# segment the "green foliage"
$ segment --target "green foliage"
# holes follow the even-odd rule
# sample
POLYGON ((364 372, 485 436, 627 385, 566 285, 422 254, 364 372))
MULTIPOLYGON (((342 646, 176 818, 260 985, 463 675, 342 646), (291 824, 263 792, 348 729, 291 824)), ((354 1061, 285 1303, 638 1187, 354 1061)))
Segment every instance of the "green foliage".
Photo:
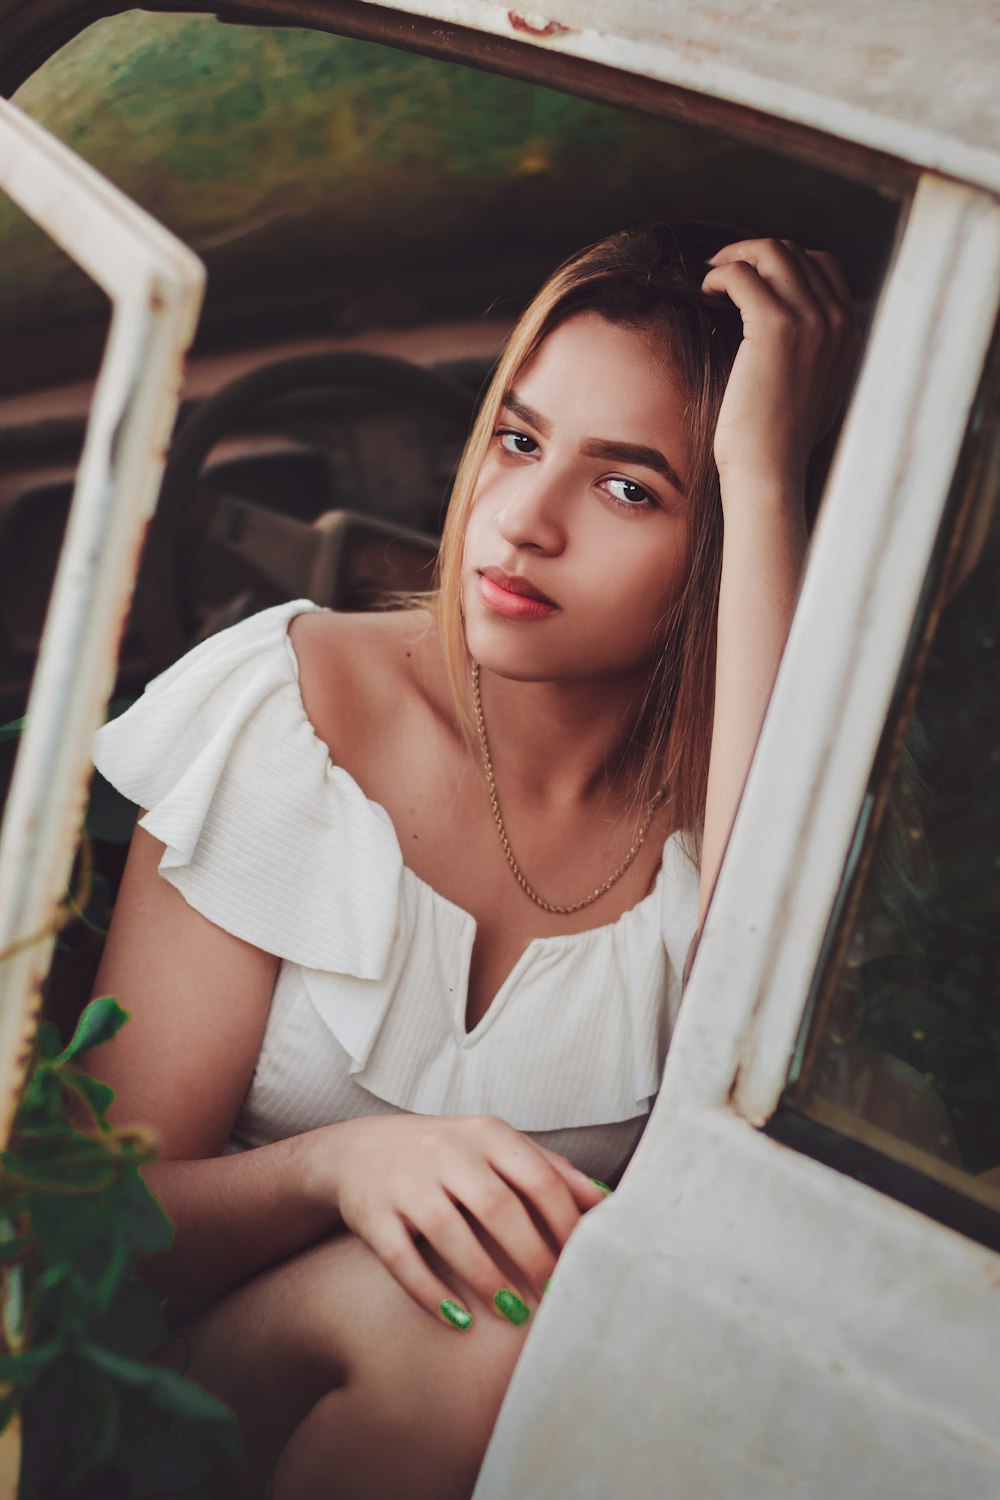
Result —
POLYGON ((172 1239, 172 1227, 138 1171, 156 1157, 154 1141, 145 1129, 118 1129, 106 1119, 114 1091, 78 1069, 80 1055, 112 1037, 128 1018, 112 997, 101 997, 85 1008, 70 1044, 62 1047, 54 1025, 42 1023, 19 1102, 9 1149, 0 1154, 0 1273, 3 1277, 6 1350, 0 1356, 0 1431, 21 1409, 24 1443, 19 1500, 69 1495, 90 1474, 111 1472, 121 1495, 133 1500, 175 1491, 203 1497, 213 1448, 240 1457, 239 1433, 230 1409, 175 1371, 144 1362, 169 1335, 164 1313, 151 1290, 133 1274, 138 1256, 164 1250, 172 1239))

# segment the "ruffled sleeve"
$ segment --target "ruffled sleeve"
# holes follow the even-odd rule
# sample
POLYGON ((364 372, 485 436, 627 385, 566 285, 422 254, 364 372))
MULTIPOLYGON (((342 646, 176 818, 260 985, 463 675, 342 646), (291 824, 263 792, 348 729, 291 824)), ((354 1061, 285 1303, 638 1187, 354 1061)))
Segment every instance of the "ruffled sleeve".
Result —
POLYGON ((192 907, 232 934, 295 964, 370 980, 383 978, 394 936, 402 865, 400 847, 387 813, 367 798, 348 773, 334 766, 304 712, 287 624, 295 615, 320 608, 307 599, 275 606, 206 639, 150 683, 139 701, 97 733, 92 756, 99 771, 127 798, 147 809, 140 824, 166 846, 158 869, 192 907))

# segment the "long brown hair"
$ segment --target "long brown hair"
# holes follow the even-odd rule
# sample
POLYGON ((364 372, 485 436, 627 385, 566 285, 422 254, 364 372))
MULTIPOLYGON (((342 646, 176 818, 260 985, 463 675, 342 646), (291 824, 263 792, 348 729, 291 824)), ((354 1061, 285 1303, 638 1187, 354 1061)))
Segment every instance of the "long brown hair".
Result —
POLYGON ((632 739, 641 761, 635 793, 643 801, 665 780, 676 825, 692 836, 697 850, 703 823, 713 714, 717 613, 722 554, 722 508, 712 445, 721 401, 742 333, 741 317, 729 299, 709 298, 700 291, 707 252, 724 244, 726 236, 686 233, 659 226, 619 232, 576 254, 555 271, 527 307, 512 332, 486 392, 459 466, 442 539, 438 590, 432 604, 439 619, 446 665, 461 724, 473 739, 468 690, 470 667, 462 614, 461 571, 466 528, 483 462, 499 422, 502 404, 519 371, 554 329, 576 312, 594 311, 610 323, 656 334, 687 397, 686 422, 692 458, 687 484, 689 566, 686 582, 663 627, 666 646, 656 659, 632 739))

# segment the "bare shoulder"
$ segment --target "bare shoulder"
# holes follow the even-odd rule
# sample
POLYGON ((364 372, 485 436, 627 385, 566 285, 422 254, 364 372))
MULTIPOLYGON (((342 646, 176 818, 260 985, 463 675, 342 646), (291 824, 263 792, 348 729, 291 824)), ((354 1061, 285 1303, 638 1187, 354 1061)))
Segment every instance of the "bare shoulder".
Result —
POLYGON ((423 717, 448 715, 448 698, 436 616, 424 609, 404 609, 384 612, 347 613, 325 610, 297 615, 289 625, 289 637, 298 662, 300 690, 304 707, 314 729, 340 765, 361 754, 391 725, 397 733, 402 723, 423 717))

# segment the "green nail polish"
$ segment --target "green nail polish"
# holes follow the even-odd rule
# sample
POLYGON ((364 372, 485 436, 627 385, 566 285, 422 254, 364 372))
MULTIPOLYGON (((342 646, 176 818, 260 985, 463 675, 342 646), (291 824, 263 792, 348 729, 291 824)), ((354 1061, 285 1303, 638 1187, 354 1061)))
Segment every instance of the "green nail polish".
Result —
POLYGON ((520 1326, 530 1318, 531 1312, 529 1308, 516 1293, 507 1288, 500 1288, 494 1296, 493 1301, 499 1312, 509 1321, 516 1326, 520 1326))
POLYGON ((596 1178, 589 1179, 607 1195, 611 1195, 614 1191, 608 1185, 596 1178))
POLYGON ((468 1328, 473 1323, 473 1318, 470 1312, 458 1301, 451 1299, 443 1299, 439 1306, 440 1311, 445 1319, 455 1327, 463 1330, 468 1328))

